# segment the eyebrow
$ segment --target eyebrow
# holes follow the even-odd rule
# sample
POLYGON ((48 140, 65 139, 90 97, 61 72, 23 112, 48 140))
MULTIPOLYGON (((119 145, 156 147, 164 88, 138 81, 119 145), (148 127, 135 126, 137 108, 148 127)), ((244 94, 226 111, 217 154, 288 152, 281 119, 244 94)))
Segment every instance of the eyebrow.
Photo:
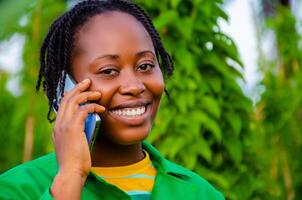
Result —
POLYGON ((137 53, 136 56, 137 58, 141 57, 146 54, 152 54, 152 57, 153 55, 155 59, 155 55, 152 51, 148 50, 145 50, 147 51, 142 51, 137 53))
MULTIPOLYGON (((117 60, 121 57, 119 55, 113 54, 104 54, 106 55, 102 55, 96 58, 96 60, 106 58, 113 60, 117 60)), ((136 58, 139 58, 145 55, 146 54, 152 54, 154 58, 156 58, 154 53, 153 52, 149 50, 144 50, 146 51, 142 51, 135 54, 136 58)))

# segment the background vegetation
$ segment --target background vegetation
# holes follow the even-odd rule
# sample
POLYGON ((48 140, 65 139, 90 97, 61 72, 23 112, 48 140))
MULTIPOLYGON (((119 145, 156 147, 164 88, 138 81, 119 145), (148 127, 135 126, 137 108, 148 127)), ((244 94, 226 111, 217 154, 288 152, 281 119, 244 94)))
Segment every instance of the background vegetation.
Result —
MULTIPOLYGON (((259 11, 257 21, 259 44, 263 41, 266 31, 274 31, 276 57, 270 60, 263 52, 261 45, 259 47, 259 69, 264 77, 260 84, 265 90, 256 106, 244 95, 237 81, 242 78, 242 65, 235 43, 219 28, 218 19, 228 20, 228 17, 221 8, 222 0, 194 0, 190 1, 170 0, 161 0, 161 4, 156 4, 152 1, 136 0, 138 4, 142 5, 152 17, 163 39, 165 45, 174 58, 175 64, 175 74, 167 82, 167 87, 172 97, 171 102, 164 98, 151 135, 148 140, 158 147, 161 153, 170 159, 199 173, 217 187, 229 199, 302 199, 302 161, 298 159, 302 149, 302 96, 299 90, 302 85, 301 64, 302 60, 301 43, 301 35, 297 29, 301 25, 292 14, 289 5, 286 1, 260 1, 263 9, 259 11), (267 6, 274 9, 268 11, 267 6)), ((6 1, 1 0, 0 5, 0 41, 5 41, 17 35, 24 38, 23 53, 23 66, 17 73, 11 74, 4 70, 0 71, 0 144, 2 148, 0 155, 0 173, 18 164, 37 157, 53 150, 51 139, 52 124, 46 121, 47 105, 46 96, 35 92, 35 83, 39 66, 39 47, 51 22, 68 7, 65 1, 40 0, 6 1), (13 95, 6 87, 11 78, 19 78, 21 95, 13 95)))

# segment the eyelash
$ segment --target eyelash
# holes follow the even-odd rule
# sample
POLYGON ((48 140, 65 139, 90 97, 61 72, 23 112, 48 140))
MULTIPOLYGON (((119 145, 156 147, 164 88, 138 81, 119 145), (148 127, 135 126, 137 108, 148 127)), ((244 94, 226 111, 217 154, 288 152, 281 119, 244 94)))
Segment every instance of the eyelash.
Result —
POLYGON ((114 72, 118 73, 118 70, 111 68, 107 68, 109 69, 105 69, 99 72, 99 74, 102 74, 106 76, 112 76, 112 74, 110 73, 104 73, 110 71, 111 72, 116 71, 114 72))
MULTIPOLYGON (((116 71, 114 72, 118 73, 120 72, 116 69, 112 68, 109 68, 102 70, 97 73, 104 75, 105 76, 113 76, 116 74, 106 73, 104 73, 109 71, 110 72, 116 71)), ((142 67, 142 66, 146 66, 149 67, 147 66, 151 67, 147 70, 147 69, 140 71, 144 73, 147 72, 149 72, 151 70, 155 67, 155 65, 150 63, 145 63, 140 65, 136 68, 138 69, 142 67)))
POLYGON ((143 70, 143 72, 149 71, 155 67, 155 65, 150 63, 144 63, 138 66, 138 68, 139 68, 143 66, 150 66, 150 69, 148 70, 143 70))

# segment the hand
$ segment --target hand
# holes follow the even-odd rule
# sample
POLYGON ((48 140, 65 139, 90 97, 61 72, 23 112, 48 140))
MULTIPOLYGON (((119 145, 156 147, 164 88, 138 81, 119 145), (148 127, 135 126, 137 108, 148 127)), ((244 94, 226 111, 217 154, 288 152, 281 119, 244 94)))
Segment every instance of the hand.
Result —
POLYGON ((88 101, 95 101, 101 99, 101 93, 96 91, 85 91, 90 87, 91 81, 88 79, 85 80, 76 85, 70 92, 65 92, 58 111, 53 133, 53 138, 59 169, 58 173, 52 186, 52 193, 54 188, 59 188, 54 186, 54 184, 58 184, 61 180, 66 183, 66 181, 73 177, 78 181, 80 176, 85 181, 91 167, 91 158, 88 143, 84 131, 85 125, 85 121, 89 113, 101 113, 105 111, 104 107, 95 103, 90 103, 79 106, 88 101))

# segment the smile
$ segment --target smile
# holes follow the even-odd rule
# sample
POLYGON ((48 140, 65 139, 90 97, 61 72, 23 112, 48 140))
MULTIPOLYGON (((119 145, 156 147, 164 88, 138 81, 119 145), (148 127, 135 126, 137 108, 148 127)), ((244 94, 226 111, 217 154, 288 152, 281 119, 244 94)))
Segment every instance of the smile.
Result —
POLYGON ((131 117, 135 117, 143 115, 146 111, 146 106, 140 106, 142 107, 130 108, 126 108, 109 111, 112 112, 112 113, 120 116, 131 117))
POLYGON ((147 119, 148 119, 150 114, 151 104, 146 104, 148 105, 142 105, 134 107, 126 107, 117 109, 109 110, 109 113, 111 117, 120 122, 124 124, 126 124, 130 126, 139 126, 145 123, 147 119))

